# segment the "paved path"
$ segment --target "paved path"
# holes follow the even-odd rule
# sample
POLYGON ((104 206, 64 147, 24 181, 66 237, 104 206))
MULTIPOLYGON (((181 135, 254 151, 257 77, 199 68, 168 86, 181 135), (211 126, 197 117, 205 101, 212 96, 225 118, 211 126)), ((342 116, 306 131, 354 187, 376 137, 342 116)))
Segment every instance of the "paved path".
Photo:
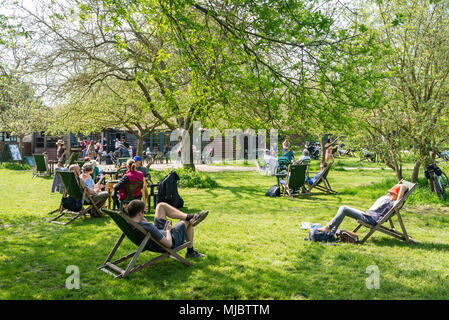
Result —
MULTIPOLYGON (((254 166, 233 166, 229 165, 223 166, 214 165, 196 164, 195 167, 197 171, 206 172, 233 172, 246 171, 244 172, 253 171, 257 171, 257 168, 254 166)), ((179 163, 171 163, 167 164, 153 164, 150 168, 154 170, 160 171, 180 168, 183 166, 179 163)), ((382 170, 378 167, 339 167, 348 170, 356 170, 360 169, 367 170, 382 170)), ((112 169, 113 166, 100 165, 99 167, 104 170, 106 167, 112 169)), ((392 170, 391 168, 385 167, 384 170, 392 170)), ((405 169, 414 169, 412 168, 402 168, 405 169)))

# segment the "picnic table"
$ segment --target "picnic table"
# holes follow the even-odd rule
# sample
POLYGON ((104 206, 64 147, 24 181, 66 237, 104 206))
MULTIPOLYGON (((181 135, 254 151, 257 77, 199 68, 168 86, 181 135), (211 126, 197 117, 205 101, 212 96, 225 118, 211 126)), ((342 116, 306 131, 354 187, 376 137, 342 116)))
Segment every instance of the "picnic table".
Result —
POLYGON ((115 179, 116 178, 117 170, 107 170, 103 171, 103 174, 108 175, 109 175, 111 180, 115 179))

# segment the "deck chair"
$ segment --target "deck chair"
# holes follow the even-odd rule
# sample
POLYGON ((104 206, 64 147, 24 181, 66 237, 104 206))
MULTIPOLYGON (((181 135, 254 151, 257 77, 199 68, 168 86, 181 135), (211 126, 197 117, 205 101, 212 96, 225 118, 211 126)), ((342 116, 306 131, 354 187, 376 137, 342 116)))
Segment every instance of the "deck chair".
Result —
POLYGON ((120 168, 122 164, 127 162, 130 158, 119 158, 118 161, 118 165, 120 168))
POLYGON ((306 189, 305 185, 306 173, 308 165, 289 165, 287 174, 285 184, 283 184, 283 196, 289 196, 294 197, 294 195, 299 195, 310 194, 310 192, 306 189), (299 193, 294 190, 301 190, 299 193))
POLYGON ((280 172, 289 170, 288 169, 289 164, 290 166, 290 161, 285 157, 279 157, 278 160, 278 167, 277 171, 280 172))
POLYGON ((50 222, 63 225, 66 225, 72 222, 76 219, 91 212, 94 210, 99 216, 103 215, 102 210, 93 202, 91 195, 87 191, 84 186, 80 183, 78 179, 73 172, 56 171, 56 173, 64 184, 65 190, 63 197, 65 198, 69 196, 75 199, 81 199, 83 206, 83 208, 78 212, 74 212, 66 209, 63 207, 62 200, 59 208, 49 213, 50 214, 60 211, 59 212, 58 216, 50 220, 50 222), (66 214, 71 214, 73 217, 67 222, 56 221, 66 214), (89 206, 86 208, 84 207, 85 205, 89 206))
POLYGON ((395 238, 411 243, 417 243, 407 233, 406 229, 401 216, 400 211, 409 196, 416 188, 416 184, 403 180, 399 182, 408 186, 408 190, 403 196, 376 225, 371 225, 359 220, 356 221, 359 223, 353 232, 357 232, 362 226, 369 228, 370 230, 365 236, 358 244, 362 244, 368 240, 372 236, 375 231, 379 231, 395 238), (392 221, 392 217, 396 216, 401 227, 402 233, 396 230, 392 221), (390 228, 383 226, 383 225, 388 219, 390 228))
POLYGON ((80 153, 78 152, 74 152, 70 155, 69 159, 66 160, 66 165, 67 167, 73 164, 76 164, 79 159, 80 153))
POLYGON ((143 189, 142 191, 143 186, 143 182, 141 181, 129 181, 124 185, 126 197, 127 198, 120 200, 120 211, 122 212, 126 212, 124 209, 124 205, 129 203, 133 200, 138 198, 137 194, 137 190, 141 189, 141 194, 143 194, 143 189))
POLYGON ((107 209, 103 209, 114 221, 123 232, 114 246, 103 265, 97 268, 117 278, 126 278, 131 274, 153 264, 158 261, 168 257, 171 257, 188 266, 192 265, 190 262, 180 256, 177 252, 187 247, 190 243, 189 241, 174 249, 168 248, 155 239, 141 226, 128 217, 125 213, 107 209), (151 240, 161 247, 165 252, 138 266, 134 267, 135 264, 138 258, 143 251, 148 250, 145 245, 151 240), (135 244, 138 248, 137 250, 123 257, 111 262, 112 259, 120 245, 125 237, 126 237, 135 244), (126 269, 119 268, 118 264, 129 259, 132 258, 126 269))
POLYGON ((34 162, 32 179, 33 178, 37 176, 50 176, 51 174, 48 168, 48 166, 46 162, 45 157, 43 154, 33 154, 34 162))
POLYGON ((34 158, 31 156, 26 156, 23 158, 27 161, 25 162, 32 167, 34 167, 34 158))
POLYGON ((261 174, 267 175, 268 171, 267 166, 265 165, 261 165, 261 164, 258 159, 254 159, 254 162, 256 166, 257 171, 261 174))
POLYGON ((312 189, 316 188, 317 189, 321 191, 325 192, 329 194, 337 194, 339 193, 334 190, 333 190, 327 178, 329 172, 331 168, 331 165, 328 165, 319 175, 311 186, 309 186, 308 192, 310 193, 312 189))

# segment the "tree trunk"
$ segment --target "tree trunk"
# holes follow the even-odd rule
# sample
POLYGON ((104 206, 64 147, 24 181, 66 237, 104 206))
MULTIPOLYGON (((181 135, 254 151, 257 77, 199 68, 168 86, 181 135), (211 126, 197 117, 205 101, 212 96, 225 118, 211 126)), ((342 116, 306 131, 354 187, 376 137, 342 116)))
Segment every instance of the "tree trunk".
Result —
POLYGON ((412 175, 411 180, 412 183, 416 183, 418 179, 419 172, 421 164, 421 161, 419 160, 417 160, 414 166, 412 175))
POLYGON ((403 179, 402 170, 402 165, 398 165, 400 166, 396 166, 396 177, 398 182, 403 179))
POLYGON ((325 135, 323 135, 321 139, 321 147, 322 153, 321 164, 323 165, 325 162, 326 153, 327 149, 326 151, 326 146, 325 135))
POLYGON ((188 168, 195 171, 195 165, 193 159, 194 159, 193 154, 193 147, 194 143, 193 134, 193 125, 190 125, 190 128, 188 129, 188 133, 190 137, 189 142, 188 154, 188 158, 186 162, 183 162, 183 166, 184 168, 188 168))
POLYGON ((19 140, 19 149, 22 157, 23 159, 23 138, 25 137, 21 136, 18 136, 19 140))
POLYGON ((144 136, 140 134, 137 136, 138 140, 137 151, 137 155, 143 159, 143 148, 144 136))

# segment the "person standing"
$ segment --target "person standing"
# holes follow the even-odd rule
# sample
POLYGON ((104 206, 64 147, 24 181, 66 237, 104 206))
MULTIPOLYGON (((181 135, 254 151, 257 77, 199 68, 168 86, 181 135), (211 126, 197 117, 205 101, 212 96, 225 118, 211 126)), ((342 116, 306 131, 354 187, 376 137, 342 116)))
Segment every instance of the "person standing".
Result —
POLYGON ((65 162, 65 158, 67 153, 67 149, 64 144, 64 140, 60 139, 57 142, 57 158, 58 162, 62 162, 63 163, 65 162))

